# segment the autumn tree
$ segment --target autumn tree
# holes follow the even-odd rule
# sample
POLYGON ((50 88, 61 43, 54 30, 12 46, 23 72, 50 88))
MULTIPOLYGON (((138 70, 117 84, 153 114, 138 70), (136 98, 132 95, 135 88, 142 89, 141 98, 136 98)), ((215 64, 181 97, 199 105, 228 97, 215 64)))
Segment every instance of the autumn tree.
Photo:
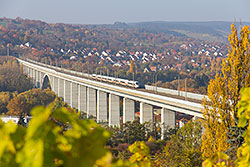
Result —
MULTIPOLYGON (((232 135, 231 136, 229 132, 232 127, 237 127, 238 119, 237 115, 238 111, 237 104, 239 100, 241 88, 250 86, 250 53, 249 36, 250 32, 249 29, 249 25, 242 28, 239 35, 233 23, 231 29, 231 33, 229 36, 229 40, 231 48, 229 51, 228 57, 224 60, 223 60, 221 72, 217 72, 215 79, 210 80, 207 91, 208 99, 204 98, 202 105, 204 106, 203 112, 204 120, 205 132, 202 138, 202 147, 203 157, 210 157, 216 152, 220 151, 224 152, 237 143, 239 145, 235 147, 241 146, 242 142, 233 141, 231 144, 227 141, 230 140, 232 135)), ((235 134, 239 129, 236 128, 232 133, 235 134)))
POLYGON ((216 69, 215 71, 215 63, 216 65, 215 60, 214 58, 211 62, 211 72, 214 73, 215 73, 216 69))
POLYGON ((151 133, 152 135, 152 130, 149 128, 147 127, 150 127, 150 123, 147 122, 141 125, 138 119, 136 119, 132 122, 128 122, 124 124, 121 124, 120 128, 107 127, 107 128, 112 134, 111 138, 108 140, 107 145, 112 146, 110 147, 115 147, 122 143, 126 143, 131 144, 135 142, 136 141, 147 141, 150 136, 151 133))
POLYGON ((21 71, 19 66, 16 60, 10 59, 6 61, 5 60, 1 66, 0 64, 0 91, 9 91, 11 92, 18 91, 19 93, 30 89, 32 88, 32 84, 31 80, 26 77, 21 71))
POLYGON ((12 98, 13 94, 9 92, 0 92, 0 114, 6 113, 8 110, 7 109, 7 105, 11 98, 12 98))
POLYGON ((154 167, 160 167, 164 166, 171 167, 184 167, 188 166, 197 167, 201 166, 202 161, 201 142, 201 130, 202 130, 200 122, 189 121, 189 123, 185 125, 180 129, 177 132, 177 134, 173 134, 161 153, 155 155, 154 159, 153 164, 154 167))
POLYGON ((136 66, 134 61, 132 59, 130 62, 129 70, 127 71, 127 75, 131 74, 135 74, 136 70, 136 66))
MULTIPOLYGON (((55 93, 48 89, 44 90, 40 89, 33 89, 22 93, 11 99, 7 106, 8 111, 7 114, 14 115, 30 115, 30 110, 34 107, 38 105, 42 105, 45 106, 49 104, 56 98, 55 93)), ((60 106, 61 107, 63 107, 63 105, 59 103, 60 106)), ((56 102, 55 101, 55 105, 59 104, 56 102)))
POLYGON ((231 166, 243 167, 250 166, 250 161, 249 157, 250 151, 250 126, 248 122, 249 122, 250 118, 250 87, 241 89, 241 93, 240 100, 238 104, 239 109, 238 110, 238 115, 239 121, 237 126, 240 128, 246 128, 245 132, 244 133, 244 142, 234 153, 235 155, 237 150, 237 159, 233 159, 229 156, 226 154, 222 152, 218 152, 211 157, 205 160, 202 164, 203 167, 212 167, 210 166, 217 167, 233 167, 231 166))
POLYGON ((67 104, 63 99, 63 98, 56 96, 54 100, 49 105, 52 109, 52 111, 56 110, 56 109, 64 107, 65 108, 70 112, 76 112, 75 109, 74 109, 67 104))

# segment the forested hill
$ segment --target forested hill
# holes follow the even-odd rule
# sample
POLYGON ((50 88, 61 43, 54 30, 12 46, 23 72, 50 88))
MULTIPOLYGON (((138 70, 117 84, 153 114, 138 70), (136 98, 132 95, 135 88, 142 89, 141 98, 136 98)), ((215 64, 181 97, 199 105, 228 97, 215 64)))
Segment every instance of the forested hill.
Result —
MULTIPOLYGON (((228 35, 230 32, 230 26, 233 22, 214 21, 206 22, 169 22, 158 21, 154 22, 146 22, 130 23, 116 22, 112 25, 105 25, 105 27, 110 28, 122 28, 126 29, 133 28, 140 28, 146 31, 156 33, 162 33, 169 34, 177 36, 182 36, 191 37, 196 39, 205 40, 226 42, 227 40, 228 35)), ((248 22, 234 22, 237 28, 238 27, 246 25, 250 25, 250 23, 248 22)))
MULTIPOLYGON (((109 49, 116 51, 122 50, 131 51, 144 51, 162 53, 168 48, 176 48, 176 45, 180 45, 184 42, 200 43, 201 40, 220 43, 227 44, 227 37, 230 31, 230 26, 231 22, 152 22, 130 23, 115 22, 114 24, 98 25, 76 25, 59 23, 51 24, 36 20, 31 20, 18 18, 14 19, 4 18, 0 18, 0 46, 6 46, 8 43, 14 45, 12 46, 23 44, 27 42, 31 43, 33 47, 38 49, 51 48, 55 50, 59 48, 67 49, 78 49, 82 50, 83 48, 97 48, 98 51, 109 49)), ((250 24, 250 23, 242 23, 243 25, 250 24)))
MULTIPOLYGON (((132 72, 136 73, 135 77, 141 83, 154 83, 153 75, 156 71, 166 71, 158 75, 159 86, 176 89, 177 75, 182 79, 189 78, 189 91, 204 93, 209 79, 213 78, 219 69, 222 59, 226 57, 228 53, 228 44, 227 37, 229 33, 231 22, 152 22, 130 23, 115 22, 114 24, 104 25, 85 25, 54 23, 48 23, 37 20, 31 20, 19 18, 14 19, 4 18, 0 18, 0 55, 6 55, 9 50, 9 55, 24 55, 29 58, 38 61, 79 71, 95 73, 102 71, 107 71, 114 76, 114 72, 122 78, 132 79, 132 72), (130 68, 131 61, 135 62, 136 68, 130 68)), ((250 23, 242 23, 242 25, 250 25, 250 23)), ((240 23, 236 23, 237 28, 240 23)))

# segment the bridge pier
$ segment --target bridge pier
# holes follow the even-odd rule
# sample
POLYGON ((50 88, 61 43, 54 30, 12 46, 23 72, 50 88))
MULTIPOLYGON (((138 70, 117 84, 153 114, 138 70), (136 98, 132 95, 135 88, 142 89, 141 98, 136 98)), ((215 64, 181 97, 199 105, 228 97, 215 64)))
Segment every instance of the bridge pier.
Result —
POLYGON ((80 85, 78 85, 78 110, 85 112, 87 112, 87 90, 86 86, 80 85))
MULTIPOLYGON (((56 93, 54 94, 57 94, 59 97, 59 79, 56 77, 54 77, 53 84, 54 85, 52 90, 56 93)), ((41 84, 42 86, 42 83, 41 84)))
POLYGON ((29 72, 30 68, 26 66, 26 75, 29 76, 29 72))
POLYGON ((140 104, 140 123, 149 122, 149 121, 153 122, 153 106, 142 102, 140 104))
POLYGON ((114 94, 109 94, 109 126, 119 126, 120 124, 120 100, 119 96, 113 95, 114 94))
POLYGON ((29 77, 31 78, 32 84, 33 82, 33 69, 29 68, 29 77))
POLYGON ((92 116, 96 117, 96 90, 92 88, 88 87, 87 92, 87 117, 90 118, 88 117, 92 116))
POLYGON ((107 120, 107 93, 99 90, 97 90, 97 122, 102 122, 102 121, 106 122, 107 120))
MULTIPOLYGON (((54 90, 54 78, 55 77, 51 76, 50 77, 51 81, 50 79, 51 90, 54 90)), ((41 83, 41 82, 40 81, 40 83, 41 83)))
POLYGON ((28 69, 26 68, 29 68, 25 66, 21 63, 19 64, 22 64, 23 69, 22 70, 24 74, 27 74, 28 73, 28 69))
POLYGON ((33 83, 36 87, 36 70, 33 69, 32 72, 32 77, 33 83))
MULTIPOLYGON (((38 82, 37 87, 39 88, 43 87, 42 86, 41 82, 42 83, 41 73, 42 72, 38 71, 37 76, 38 80, 36 81, 38 82)), ((50 85, 53 85, 53 82, 51 81, 52 84, 50 85)))
POLYGON ((176 123, 176 112, 168 110, 164 108, 162 108, 161 111, 161 123, 165 125, 165 126, 169 126, 170 128, 174 128, 176 123))
MULTIPOLYGON (((41 73, 42 72, 38 71, 38 88, 42 88, 42 80, 41 73)), ((53 81, 49 82, 52 84, 50 85, 53 85, 53 81)), ((52 87, 51 86, 51 88, 52 88, 52 87)))
POLYGON ((78 109, 78 91, 79 93, 78 89, 78 85, 76 83, 72 83, 71 81, 71 99, 72 107, 78 109))
POLYGON ((39 85, 38 72, 39 71, 35 70, 35 79, 34 77, 35 81, 35 88, 40 88, 38 87, 39 85))
POLYGON ((71 103, 71 83, 69 81, 65 80, 64 81, 64 101, 70 105, 71 103))
POLYGON ((31 68, 27 67, 27 76, 31 77, 30 76, 30 69, 31 68))
POLYGON ((32 70, 33 69, 29 68, 29 74, 28 74, 32 81, 32 75, 33 77, 32 73, 32 70))
MULTIPOLYGON (((26 66, 26 70, 25 71, 26 75, 30 76, 29 75, 29 67, 26 66)), ((23 65, 23 67, 24 67, 24 66, 23 65)))
POLYGON ((63 98, 65 101, 65 90, 64 92, 65 89, 65 85, 64 87, 65 83, 65 80, 58 78, 58 96, 63 98))
POLYGON ((30 72, 31 74, 31 68, 29 67, 27 67, 27 74, 30 78, 31 77, 30 72))
POLYGON ((135 101, 127 98, 123 98, 123 123, 126 123, 128 121, 132 121, 130 122, 134 121, 135 117, 135 101))
POLYGON ((176 112, 168 110, 169 109, 162 108, 161 111, 161 124, 162 128, 161 129, 162 133, 161 138, 164 139, 164 132, 166 128, 166 127, 173 128, 175 127, 176 123, 176 112))

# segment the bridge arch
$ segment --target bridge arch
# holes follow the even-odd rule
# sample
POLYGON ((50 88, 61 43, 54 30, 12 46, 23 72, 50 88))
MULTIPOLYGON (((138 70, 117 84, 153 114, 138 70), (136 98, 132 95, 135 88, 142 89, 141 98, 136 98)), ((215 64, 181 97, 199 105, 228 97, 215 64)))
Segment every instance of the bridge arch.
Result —
POLYGON ((42 79, 42 84, 41 88, 44 89, 50 88, 51 90, 51 80, 49 75, 47 74, 45 74, 42 79))

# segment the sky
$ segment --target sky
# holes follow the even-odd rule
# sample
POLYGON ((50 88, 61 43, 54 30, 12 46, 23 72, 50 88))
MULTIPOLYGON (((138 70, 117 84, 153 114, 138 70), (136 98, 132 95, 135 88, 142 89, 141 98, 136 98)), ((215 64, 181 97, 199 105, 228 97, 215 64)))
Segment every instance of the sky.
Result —
POLYGON ((243 21, 250 22, 250 0, 0 0, 0 17, 14 18, 19 17, 26 19, 31 19, 40 20, 51 23, 62 23, 85 24, 112 24, 117 21, 129 23, 133 22, 154 21, 231 21, 229 22, 238 21, 243 21))

